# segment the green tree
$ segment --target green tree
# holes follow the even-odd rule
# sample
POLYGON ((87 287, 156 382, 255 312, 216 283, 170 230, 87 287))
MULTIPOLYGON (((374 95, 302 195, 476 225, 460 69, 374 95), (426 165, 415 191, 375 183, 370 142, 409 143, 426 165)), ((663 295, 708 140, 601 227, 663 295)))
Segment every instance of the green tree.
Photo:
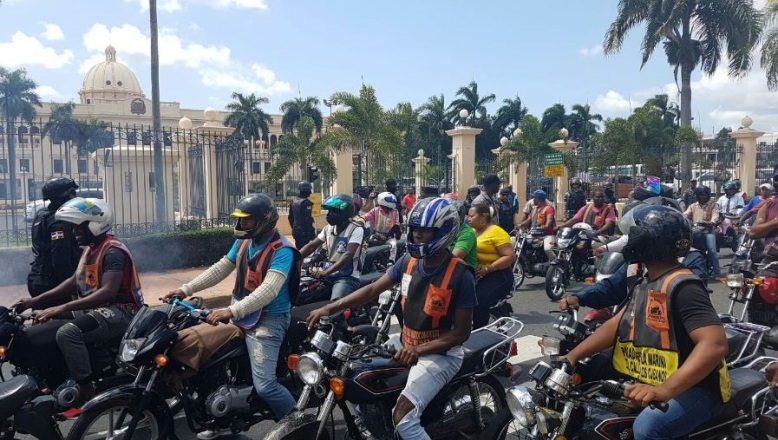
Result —
POLYGON ((53 104, 49 121, 42 127, 42 135, 50 137, 53 143, 57 144, 62 143, 64 144, 66 160, 65 161, 65 174, 71 175, 72 171, 70 157, 70 150, 74 142, 79 138, 80 124, 72 115, 76 105, 72 102, 64 104, 53 104))
POLYGON ((92 118, 86 121, 79 121, 78 126, 78 133, 74 143, 77 148, 77 152, 79 156, 84 156, 97 150, 102 148, 106 148, 113 145, 114 140, 113 133, 110 131, 107 123, 103 121, 92 118))
POLYGON ((346 92, 336 92, 330 99, 333 103, 344 107, 343 111, 333 113, 328 120, 328 126, 338 128, 329 130, 321 138, 322 146, 337 152, 350 147, 354 152, 370 159, 367 163, 387 165, 385 166, 369 166, 366 171, 368 183, 378 183, 389 177, 396 178, 396 172, 406 154, 404 140, 400 131, 390 124, 390 116, 384 111, 377 98, 375 90, 372 86, 362 84, 358 95, 346 92))
POLYGON ((764 15, 766 27, 766 33, 761 53, 760 63, 766 72, 768 88, 774 92, 778 87, 778 0, 767 0, 764 11, 764 15))
POLYGON ((588 151, 591 136, 595 134, 599 131, 599 127, 595 122, 602 122, 603 118, 600 114, 592 113, 589 104, 582 105, 576 104, 571 107, 573 112, 569 115, 568 119, 570 134, 571 138, 581 143, 581 147, 583 151, 588 151))
POLYGON ((315 138, 315 120, 305 115, 302 119, 298 120, 293 131, 283 136, 272 150, 273 163, 265 177, 266 186, 274 193, 275 183, 282 181, 287 174, 295 165, 299 165, 303 171, 309 166, 316 166, 322 176, 323 186, 329 186, 335 178, 335 165, 325 145, 320 140, 315 138))
POLYGON ((599 136, 596 143, 597 149, 592 162, 594 169, 599 173, 603 175, 607 167, 617 165, 634 165, 640 162, 641 147, 635 137, 635 129, 633 124, 630 120, 623 118, 616 118, 614 119, 607 119, 604 123, 604 130, 602 136, 599 136))
POLYGON ((279 109, 283 112, 281 126, 283 133, 291 133, 298 122, 305 117, 309 117, 313 122, 316 134, 320 133, 323 125, 323 117, 319 106, 320 102, 318 98, 314 97, 298 98, 283 102, 279 109))
POLYGON ((660 115, 666 126, 671 127, 676 127, 679 125, 680 117, 680 109, 677 103, 670 103, 668 94, 658 94, 652 98, 648 99, 645 105, 650 105, 657 109, 660 113, 660 115))
POLYGON ((560 138, 559 131, 563 128, 568 128, 570 119, 566 112, 565 106, 562 104, 555 104, 544 111, 541 120, 541 125, 545 138, 547 142, 552 142, 560 138))
POLYGON ((16 178, 15 124, 17 119, 30 122, 36 117, 36 107, 42 107, 40 99, 35 91, 37 84, 32 79, 28 78, 25 69, 19 69, 12 71, 0 67, 0 113, 5 118, 6 130, 8 142, 8 168, 10 180, 10 198, 12 202, 12 224, 14 231, 17 227, 16 208, 17 193, 16 178))
POLYGON ((231 112, 225 119, 225 124, 230 127, 234 127, 237 134, 244 139, 261 139, 263 134, 269 134, 269 125, 272 124, 272 117, 261 109, 260 105, 269 103, 269 99, 265 97, 258 97, 252 93, 246 96, 240 93, 234 92, 231 96, 234 101, 226 105, 226 109, 231 112))
POLYGON ((514 98, 506 99, 503 100, 503 105, 498 110, 495 115, 493 126, 500 134, 510 136, 514 129, 520 127, 522 119, 528 114, 528 109, 523 105, 519 95, 514 98))
POLYGON ((419 118, 420 123, 419 128, 422 138, 422 142, 433 147, 433 151, 430 152, 433 160, 434 168, 438 170, 436 176, 442 174, 447 167, 447 155, 451 154, 452 146, 451 139, 445 132, 455 127, 447 116, 444 94, 436 96, 432 96, 428 98, 427 102, 418 108, 419 118))
MULTIPOLYGON (((681 127, 691 126, 691 74, 699 66, 704 74, 711 75, 716 71, 725 53, 728 59, 729 76, 739 77, 751 68, 751 54, 762 33, 762 15, 753 6, 752 1, 734 0, 678 0, 674 1, 654 0, 620 0, 616 17, 605 34, 604 51, 609 55, 619 52, 629 31, 638 26, 645 26, 646 31, 641 46, 642 68, 647 62, 661 42, 668 62, 673 67, 676 79, 681 76, 681 127)), ((691 173, 690 146, 685 145, 682 154, 682 171, 685 175, 691 173)))
POLYGON ((459 98, 452 101, 448 108, 448 118, 452 123, 459 120, 459 114, 460 110, 464 109, 468 111, 470 116, 471 121, 478 120, 485 121, 488 115, 485 105, 496 100, 496 96, 492 93, 482 97, 478 91, 478 85, 474 80, 466 86, 459 88, 456 94, 459 98))

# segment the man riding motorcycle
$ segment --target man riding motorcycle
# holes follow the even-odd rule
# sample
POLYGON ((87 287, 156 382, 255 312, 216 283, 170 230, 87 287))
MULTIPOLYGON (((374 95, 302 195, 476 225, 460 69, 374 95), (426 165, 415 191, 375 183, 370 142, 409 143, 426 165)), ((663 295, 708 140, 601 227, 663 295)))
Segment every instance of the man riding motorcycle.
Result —
POLYGON ((553 246, 555 237, 554 233, 555 223, 555 212, 553 207, 549 205, 546 199, 546 192, 542 190, 537 190, 532 193, 533 201, 535 205, 530 216, 521 223, 519 227, 524 228, 530 227, 534 228, 538 227, 542 228, 546 231, 546 235, 544 239, 544 251, 548 257, 548 261, 554 261, 556 257, 553 251, 553 246))
POLYGON ((691 244, 691 227, 679 212, 669 207, 648 205, 634 208, 635 225, 629 228, 629 241, 623 252, 627 263, 639 263, 645 267, 645 277, 641 279, 624 308, 613 318, 607 321, 563 358, 572 364, 614 345, 612 363, 616 371, 635 380, 635 384, 627 385, 623 394, 633 403, 647 407, 652 402, 668 402, 667 411, 646 407, 637 417, 632 428, 635 439, 670 439, 686 435, 709 419, 730 397, 730 385, 725 361, 727 342, 722 324, 701 281, 676 261, 687 253, 691 244))
MULTIPOLYGON (((730 215, 738 215, 745 204, 745 202, 741 194, 738 193, 738 184, 734 181, 726 181, 723 186, 725 193, 716 201, 719 208, 719 213, 730 215)), ((720 234, 725 235, 733 235, 731 229, 731 220, 725 217, 721 222, 720 227, 720 234)), ((731 247, 733 252, 736 252, 738 244, 733 238, 731 247)))
POLYGON ((396 198, 391 192, 381 192, 376 199, 376 206, 368 212, 363 215, 364 219, 371 231, 371 235, 368 239, 368 245, 379 245, 387 242, 391 238, 399 239, 401 234, 399 211, 397 209, 398 203, 396 198))
POLYGON ((712 269, 711 278, 722 277, 720 270, 716 241, 716 236, 713 230, 713 227, 719 215, 719 206, 710 200, 711 191, 707 186, 701 185, 695 191, 698 201, 689 206, 683 214, 692 221, 694 225, 701 224, 707 225, 708 229, 703 232, 704 236, 704 242, 708 258, 708 262, 712 269))
POLYGON ((298 188, 299 192, 298 196, 293 200, 291 208, 289 210, 288 220, 292 229, 292 234, 295 241, 295 246, 300 249, 316 237, 315 231, 314 220, 312 214, 313 203, 309 198, 312 192, 312 184, 306 181, 300 183, 298 188))
MULTIPOLYGON (((280 349, 291 320, 291 306, 299 291, 301 257, 294 245, 276 231, 278 213, 271 198, 264 194, 250 194, 238 202, 232 216, 238 218, 233 232, 236 239, 227 255, 193 280, 166 295, 167 298, 188 296, 217 284, 238 268, 230 307, 215 310, 207 316, 206 323, 182 331, 172 354, 183 363, 195 370, 223 345, 233 339, 244 336, 247 347, 256 392, 271 408, 276 418, 280 419, 294 409, 295 401, 291 394, 276 378, 276 368, 280 349), (232 324, 218 325, 229 320, 232 324)), ((210 439, 231 433, 231 429, 219 432, 205 431, 197 436, 201 439, 210 439)))
POLYGON ((59 326, 56 332, 56 342, 63 356, 70 375, 77 383, 82 404, 96 394, 89 354, 86 344, 113 340, 124 334, 134 315, 143 304, 143 295, 134 262, 128 249, 109 232, 112 228, 112 210, 106 202, 100 199, 74 198, 62 205, 54 215, 58 221, 69 223, 79 245, 86 246, 74 274, 53 289, 37 297, 23 300, 14 306, 19 310, 34 308, 39 304, 70 297, 76 292, 77 297, 69 302, 42 310, 35 319, 41 324, 53 319, 52 326, 59 326))
POLYGON ((357 307, 377 299, 380 293, 397 284, 401 285, 403 315, 402 346, 393 359, 399 363, 411 367, 406 384, 393 410, 393 420, 397 436, 404 439, 430 439, 422 427, 420 418, 426 407, 443 387, 452 379, 461 367, 464 354, 461 346, 470 336, 474 308, 477 303, 475 292, 475 280, 472 272, 462 260, 453 256, 448 250, 459 230, 459 215, 449 201, 441 198, 427 198, 419 201, 409 213, 407 223, 409 230, 406 256, 377 281, 360 289, 353 294, 312 312, 307 321, 309 329, 322 318, 350 307, 357 307))
POLYGON ((360 219, 354 218, 357 210, 352 197, 345 194, 338 194, 327 199, 322 205, 327 211, 326 219, 328 224, 315 239, 300 250, 302 258, 306 258, 322 246, 326 244, 328 252, 327 262, 323 268, 313 268, 309 274, 316 278, 327 278, 333 282, 331 297, 332 301, 350 294, 358 288, 361 269, 364 259, 363 244, 365 240, 365 231, 364 224, 360 219))
MULTIPOLYGON (((67 201, 76 197, 76 190, 79 186, 71 179, 67 177, 55 177, 46 181, 42 189, 43 200, 49 200, 49 204, 36 213, 31 230, 34 259, 27 279, 28 291, 31 297, 38 296, 56 287, 64 281, 72 276, 76 268, 82 252, 73 235, 71 224, 55 219, 55 212, 67 201)), ((56 305, 39 303, 40 308, 56 305)))
POLYGON ((612 205, 606 204, 603 191, 598 189, 593 191, 592 196, 592 202, 588 203, 582 207, 571 217, 564 223, 557 228, 571 227, 575 224, 581 222, 589 224, 595 230, 594 234, 598 236, 604 236, 612 234, 616 220, 615 209, 612 205))
POLYGON ((582 187, 582 181, 578 178, 573 178, 570 183, 570 190, 566 193, 564 198, 565 202, 565 219, 571 219, 580 209, 586 205, 586 196, 582 187))

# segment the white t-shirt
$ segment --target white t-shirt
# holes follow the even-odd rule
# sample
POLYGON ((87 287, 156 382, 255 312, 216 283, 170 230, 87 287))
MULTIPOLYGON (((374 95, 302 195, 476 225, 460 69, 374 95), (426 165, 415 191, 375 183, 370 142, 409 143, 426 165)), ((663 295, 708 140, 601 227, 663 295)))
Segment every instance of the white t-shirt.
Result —
POLYGON ((740 209, 745 206, 745 202, 740 194, 735 194, 729 199, 725 194, 718 199, 717 204, 719 207, 719 212, 727 214, 735 214, 739 213, 740 209), (742 207, 736 209, 738 206, 742 207))
POLYGON ((336 227, 332 225, 328 225, 319 233, 318 238, 324 242, 328 250, 328 262, 331 264, 339 261, 342 254, 346 252, 348 244, 355 243, 359 245, 358 249, 355 253, 352 262, 341 267, 336 276, 348 276, 350 271, 350 276, 359 279, 361 274, 360 267, 363 260, 362 244, 364 240, 364 228, 351 222, 340 234, 336 234, 336 227))

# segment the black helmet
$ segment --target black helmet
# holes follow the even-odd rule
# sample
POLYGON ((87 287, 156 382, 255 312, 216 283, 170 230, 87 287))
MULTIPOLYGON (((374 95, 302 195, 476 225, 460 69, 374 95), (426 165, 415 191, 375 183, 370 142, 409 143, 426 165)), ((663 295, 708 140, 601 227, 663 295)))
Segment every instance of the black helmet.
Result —
POLYGON ((258 194, 250 194, 241 199, 237 204, 235 209, 231 215, 239 219, 234 229, 234 234, 236 238, 243 239, 250 239, 257 238, 274 229, 279 217, 273 201, 268 195, 260 193, 258 194), (240 226, 240 218, 250 218, 258 220, 257 226, 249 230, 243 230, 240 226))
POLYGON ((732 181, 735 185, 737 191, 740 191, 742 187, 742 183, 740 179, 733 179, 732 181))
POLYGON ((67 177, 54 177, 45 182, 42 188, 42 196, 44 200, 49 200, 68 196, 73 191, 79 187, 73 180, 67 177))
POLYGON ((582 185, 582 182, 580 178, 573 178, 570 183, 570 186, 577 185, 582 185))
POLYGON ((629 228, 628 233, 629 239, 622 252, 626 261, 630 263, 645 263, 665 261, 675 261, 679 257, 685 256, 689 252, 692 231, 690 225, 681 212, 668 206, 648 205, 641 205, 631 211, 634 225, 629 228))
POLYGON ((706 195, 710 198, 711 192, 710 188, 704 185, 701 185, 696 188, 694 192, 695 194, 698 198, 702 195, 706 195))
POLYGON ((345 194, 337 194, 327 199, 321 206, 328 211, 326 218, 328 224, 333 225, 342 224, 356 214, 356 207, 352 196, 345 194))
POLYGON ((299 183, 298 189, 299 193, 306 193, 310 194, 312 191, 312 184, 307 181, 303 181, 299 183))
POLYGON ((667 197, 659 196, 655 196, 642 200, 635 200, 624 205, 622 212, 622 216, 624 216, 631 210, 639 206, 645 205, 666 206, 670 207, 677 210, 677 211, 682 212, 680 205, 677 200, 667 197))

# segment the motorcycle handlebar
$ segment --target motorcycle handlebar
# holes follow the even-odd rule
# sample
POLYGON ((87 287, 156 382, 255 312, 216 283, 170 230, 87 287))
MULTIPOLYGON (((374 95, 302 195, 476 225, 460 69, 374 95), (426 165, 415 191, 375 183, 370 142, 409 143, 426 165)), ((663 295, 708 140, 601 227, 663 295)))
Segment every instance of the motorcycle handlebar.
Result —
MULTIPOLYGON (((612 397, 624 397, 624 391, 627 383, 615 381, 616 380, 606 380, 602 382, 602 391, 606 394, 612 397)), ((651 409, 657 409, 663 412, 667 411, 670 405, 666 402, 658 401, 653 401, 648 404, 651 409)))

